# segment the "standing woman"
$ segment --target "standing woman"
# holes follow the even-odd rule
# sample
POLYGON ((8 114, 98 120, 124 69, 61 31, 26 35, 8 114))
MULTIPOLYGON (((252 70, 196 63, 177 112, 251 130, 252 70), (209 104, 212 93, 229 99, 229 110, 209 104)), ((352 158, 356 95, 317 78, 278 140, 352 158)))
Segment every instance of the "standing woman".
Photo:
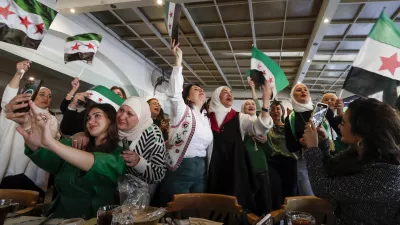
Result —
POLYGON ((161 204, 164 205, 172 200, 174 194, 193 193, 200 193, 204 192, 204 183, 206 171, 206 162, 207 150, 213 139, 210 125, 204 105, 206 100, 205 94, 202 88, 197 85, 188 85, 183 89, 184 79, 182 75, 182 53, 178 43, 176 46, 174 42, 172 44, 172 50, 176 56, 176 62, 169 82, 170 86, 166 92, 171 104, 171 113, 169 143, 171 147, 168 151, 167 158, 168 171, 160 187, 160 194, 161 204))
POLYGON ((273 125, 273 123, 268 111, 272 90, 268 82, 265 82, 263 88, 263 98, 262 111, 260 115, 256 120, 252 120, 250 115, 237 112, 231 108, 233 101, 232 91, 227 87, 223 86, 216 89, 213 94, 210 106, 210 120, 214 138, 213 147, 210 159, 207 182, 207 192, 211 193, 235 196, 244 209, 248 209, 253 212, 258 214, 265 213, 267 209, 257 207, 254 195, 257 189, 259 184, 254 175, 248 152, 243 141, 246 133, 250 133, 256 135, 265 135, 273 125))

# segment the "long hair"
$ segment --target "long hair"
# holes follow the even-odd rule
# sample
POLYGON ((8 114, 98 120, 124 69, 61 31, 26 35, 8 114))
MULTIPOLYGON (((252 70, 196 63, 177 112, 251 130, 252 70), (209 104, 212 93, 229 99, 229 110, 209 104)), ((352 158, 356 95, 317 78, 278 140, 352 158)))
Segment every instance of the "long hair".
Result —
POLYGON ((127 99, 127 96, 123 88, 116 86, 114 86, 110 88, 111 91, 112 89, 112 91, 116 89, 120 90, 123 96, 123 99, 127 99))
POLYGON ((110 153, 114 151, 117 147, 118 146, 119 138, 117 126, 116 121, 116 111, 114 107, 109 104, 95 104, 88 108, 85 118, 84 123, 84 130, 85 134, 89 137, 89 142, 87 146, 86 151, 91 152, 99 152, 110 153), (105 138, 104 143, 98 146, 95 145, 95 137, 91 136, 87 128, 88 116, 89 112, 95 108, 99 109, 103 111, 105 116, 109 119, 110 122, 107 129, 107 135, 105 138))
POLYGON ((351 146, 328 163, 328 174, 332 176, 342 175, 346 175, 362 171, 363 167, 367 164, 372 162, 400 165, 400 119, 392 107, 375 99, 362 99, 360 98, 349 104, 348 111, 347 113, 350 113, 349 120, 351 127, 351 133, 360 136, 363 140, 363 153, 360 159, 355 146, 351 146))
MULTIPOLYGON (((187 99, 189 97, 191 88, 194 86, 197 86, 201 88, 201 86, 197 84, 187 84, 183 89, 182 93, 182 97, 186 105, 188 105, 192 110, 193 108, 193 102, 187 99)), ((208 110, 207 105, 205 102, 200 110, 201 113, 204 110, 206 110, 208 116, 208 110)))

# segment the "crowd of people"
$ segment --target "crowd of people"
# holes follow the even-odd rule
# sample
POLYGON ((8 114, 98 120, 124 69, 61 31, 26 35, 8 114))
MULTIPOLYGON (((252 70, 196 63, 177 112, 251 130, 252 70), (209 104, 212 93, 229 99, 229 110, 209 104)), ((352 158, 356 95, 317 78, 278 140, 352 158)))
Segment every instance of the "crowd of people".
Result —
POLYGON ((240 113, 231 108, 234 100, 232 90, 225 86, 218 87, 208 99, 203 89, 197 84, 184 85, 182 61, 183 54, 177 42, 171 44, 176 59, 166 93, 171 105, 170 116, 166 118, 158 100, 154 98, 145 101, 139 97, 128 97, 122 88, 97 86, 78 94, 79 79, 75 78, 71 83, 72 88, 60 105, 63 118, 60 124, 48 110, 52 97, 50 88, 41 87, 37 97, 31 101, 29 94, 18 94, 21 71, 29 71, 30 61, 17 63, 15 75, 4 91, 1 104, 0 131, 0 188, 28 189, 38 191, 43 196, 49 186, 54 185, 58 193, 48 212, 64 218, 80 217, 93 218, 100 206, 118 204, 116 194, 118 180, 130 173, 148 184, 153 206, 164 206, 173 199, 174 194, 191 193, 211 193, 235 196, 245 212, 251 212, 260 216, 280 208, 287 196, 315 196, 328 199, 333 205, 337 224, 400 224, 400 110, 374 99, 362 98, 352 101, 344 111, 344 101, 332 93, 325 94, 320 101, 330 106, 321 126, 316 127, 311 119, 314 107, 309 90, 305 84, 296 84, 292 89, 290 95, 293 110, 287 110, 279 100, 271 101, 272 87, 267 81, 262 86, 262 101, 258 100, 253 80, 249 82, 252 98, 243 102, 240 113), (15 111, 30 106, 30 112, 15 111))

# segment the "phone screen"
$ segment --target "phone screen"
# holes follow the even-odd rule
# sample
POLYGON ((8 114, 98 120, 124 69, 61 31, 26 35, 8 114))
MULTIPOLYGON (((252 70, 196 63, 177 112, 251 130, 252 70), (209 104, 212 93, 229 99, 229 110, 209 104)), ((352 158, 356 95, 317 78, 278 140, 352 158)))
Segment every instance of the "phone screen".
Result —
POLYGON ((322 123, 324 119, 328 109, 328 105, 321 103, 317 103, 317 104, 312 117, 312 120, 315 126, 315 127, 319 127, 322 123))
MULTIPOLYGON (((42 85, 42 81, 40 80, 36 80, 34 81, 29 81, 25 86, 21 93, 24 94, 30 94, 31 96, 31 100, 34 101, 40 88, 42 85)), ((22 108, 15 111, 16 112, 28 112, 30 108, 29 106, 22 108)), ((25 102, 20 103, 23 104, 27 102, 25 102)))

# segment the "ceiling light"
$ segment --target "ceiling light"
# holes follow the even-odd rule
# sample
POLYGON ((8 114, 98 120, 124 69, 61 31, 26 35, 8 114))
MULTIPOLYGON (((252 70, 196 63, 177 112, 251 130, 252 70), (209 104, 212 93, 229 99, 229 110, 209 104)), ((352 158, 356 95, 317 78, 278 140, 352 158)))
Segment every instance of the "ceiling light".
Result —
POLYGON ((70 11, 71 13, 75 13, 75 9, 73 8, 71 8, 70 11))
POLYGON ((34 81, 36 79, 33 77, 29 77, 29 79, 30 81, 34 81))
POLYGON ((163 3, 163 1, 161 0, 157 0, 157 4, 160 5, 164 4, 163 3))
POLYGON ((301 84, 301 82, 297 82, 297 84, 301 84))
POLYGON ((308 63, 310 63, 312 61, 308 59, 307 62, 308 63))
POLYGON ((329 23, 330 20, 326 18, 325 20, 324 18, 324 23, 329 23))

